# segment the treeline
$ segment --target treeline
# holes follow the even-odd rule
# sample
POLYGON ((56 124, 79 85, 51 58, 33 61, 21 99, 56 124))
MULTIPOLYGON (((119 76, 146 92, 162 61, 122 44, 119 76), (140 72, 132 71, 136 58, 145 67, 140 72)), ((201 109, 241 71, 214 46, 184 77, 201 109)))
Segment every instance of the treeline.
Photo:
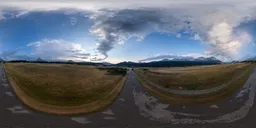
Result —
POLYGON ((44 63, 48 64, 46 63, 53 64, 71 64, 86 65, 100 65, 103 63, 99 63, 87 62, 70 62, 56 61, 34 61, 20 60, 12 60, 10 61, 6 61, 9 63, 44 63))
POLYGON ((137 67, 178 67, 193 66, 206 65, 210 65, 221 64, 218 62, 214 62, 208 61, 204 62, 200 61, 155 61, 157 62, 141 63, 128 62, 124 62, 117 64, 116 65, 116 66, 120 66, 137 67))
POLYGON ((125 68, 119 68, 111 67, 113 68, 109 68, 108 67, 107 72, 113 75, 121 75, 125 76, 127 73, 127 69, 125 68))
POLYGON ((31 63, 29 61, 23 60, 12 60, 10 61, 5 61, 3 62, 16 63, 31 63))
POLYGON ((244 63, 256 63, 256 61, 241 61, 244 63))
POLYGON ((127 68, 113 67, 100 67, 97 69, 102 70, 107 70, 107 72, 111 75, 121 75, 125 76, 127 73, 128 69, 127 68))

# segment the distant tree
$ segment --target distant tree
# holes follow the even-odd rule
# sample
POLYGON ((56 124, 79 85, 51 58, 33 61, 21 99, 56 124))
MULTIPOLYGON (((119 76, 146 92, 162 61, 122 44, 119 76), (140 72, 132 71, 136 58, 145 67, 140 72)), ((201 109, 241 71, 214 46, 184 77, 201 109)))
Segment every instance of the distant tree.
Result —
POLYGON ((110 73, 112 75, 121 75, 125 76, 127 73, 127 69, 125 68, 118 68, 112 67, 114 68, 109 68, 107 69, 108 73, 110 73))

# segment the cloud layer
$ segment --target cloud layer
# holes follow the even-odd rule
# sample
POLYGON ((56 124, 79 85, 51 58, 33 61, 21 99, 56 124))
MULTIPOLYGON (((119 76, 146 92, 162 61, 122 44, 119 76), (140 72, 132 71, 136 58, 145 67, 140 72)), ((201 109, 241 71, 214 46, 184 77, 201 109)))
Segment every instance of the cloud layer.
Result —
POLYGON ((245 17, 246 19, 247 14, 243 17, 234 17, 228 12, 223 12, 222 10, 218 10, 208 14, 207 13, 197 12, 192 7, 192 13, 190 12, 185 13, 185 10, 179 9, 156 9, 148 8, 146 9, 137 9, 135 10, 127 9, 115 11, 106 11, 98 13, 91 18, 95 23, 91 30, 91 32, 99 37, 99 45, 98 49, 102 54, 107 56, 107 52, 113 48, 115 44, 122 44, 127 40, 133 37, 137 37, 138 39, 142 39, 151 33, 156 32, 171 34, 175 34, 179 37, 186 33, 192 38, 196 40, 200 40, 204 43, 208 44, 209 48, 205 53, 217 56, 222 56, 228 58, 229 60, 238 59, 240 58, 240 50, 243 46, 248 44, 252 41, 252 37, 248 32, 244 31, 242 32, 238 29, 233 29, 241 23, 246 22, 245 17))
MULTIPOLYGON (((87 12, 94 24, 90 30, 90 32, 98 37, 98 45, 97 49, 104 57, 94 59, 102 60, 108 57, 108 52, 115 47, 115 45, 124 43, 130 38, 135 37, 140 40, 144 38, 150 33, 157 32, 176 35, 182 38, 182 34, 187 34, 192 38, 190 39, 200 40, 208 45, 210 47, 205 52, 205 54, 217 56, 221 56, 226 59, 232 60, 240 58, 240 49, 246 45, 253 41, 252 35, 247 31, 238 29, 240 24, 256 19, 255 12, 256 2, 252 0, 211 0, 207 1, 203 0, 197 0, 193 1, 185 0, 152 0, 148 1, 142 0, 132 0, 128 2, 123 0, 111 0, 107 1, 103 0, 86 1, 76 0, 71 1, 63 0, 17 0, 8 1, 4 0, 0 0, 0 10, 5 10, 0 12, 0 19, 4 19, 3 12, 9 9, 18 9, 21 15, 22 13, 32 11, 47 11, 63 9, 74 9, 87 12)), ((64 56, 58 49, 54 49, 57 55, 64 56)))
POLYGON ((60 60, 66 60, 70 59, 81 60, 88 60, 90 56, 90 54, 85 52, 85 51, 81 46, 80 44, 76 44, 71 42, 69 42, 62 40, 42 40, 42 41, 31 43, 26 46, 31 47, 32 47, 33 51, 32 52, 32 56, 38 57, 49 60, 59 59, 60 60))

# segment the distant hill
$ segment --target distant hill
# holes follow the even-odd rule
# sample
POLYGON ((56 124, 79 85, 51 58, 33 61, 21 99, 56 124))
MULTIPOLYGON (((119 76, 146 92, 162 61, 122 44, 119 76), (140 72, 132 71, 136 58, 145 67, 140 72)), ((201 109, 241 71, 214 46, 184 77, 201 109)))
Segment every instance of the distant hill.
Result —
MULTIPOLYGON (((214 57, 200 57, 196 58, 184 56, 177 56, 171 59, 166 58, 159 61, 180 61, 187 62, 185 61, 199 62, 214 63, 221 63, 223 62, 214 57)), ((154 62, 156 62, 155 60, 154 62)))
POLYGON ((172 61, 168 59, 167 59, 163 59, 160 61, 172 61))
POLYGON ((38 58, 37 57, 36 62, 47 62, 47 61, 40 58, 38 58))
POLYGON ((1 58, 0 57, 0 62, 4 62, 5 61, 1 58))
POLYGON ((122 62, 121 62, 117 64, 114 65, 117 66, 138 66, 142 63, 137 63, 129 61, 128 62, 126 61, 122 62))
POLYGON ((114 64, 107 62, 102 62, 102 64, 107 66, 114 65, 114 64))
POLYGON ((229 62, 223 62, 223 64, 232 64, 241 63, 243 61, 233 61, 229 62))
POLYGON ((231 63, 233 64, 238 63, 240 63, 240 61, 232 61, 231 63))
POLYGON ((179 56, 174 58, 173 57, 172 61, 193 61, 196 60, 192 57, 187 57, 179 56))
POLYGON ((76 63, 72 60, 68 60, 68 63, 76 63))
POLYGON ((256 57, 254 57, 244 60, 244 62, 256 62, 256 57))
POLYGON ((223 62, 219 60, 214 57, 209 57, 207 58, 203 57, 199 57, 194 60, 194 61, 207 62, 217 63, 221 63, 223 62))

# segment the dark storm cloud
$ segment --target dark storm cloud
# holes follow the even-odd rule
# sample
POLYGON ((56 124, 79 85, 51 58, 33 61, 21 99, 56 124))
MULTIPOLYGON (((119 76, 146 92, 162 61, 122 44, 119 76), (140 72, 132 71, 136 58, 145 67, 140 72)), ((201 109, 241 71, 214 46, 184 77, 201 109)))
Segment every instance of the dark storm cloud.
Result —
POLYGON ((155 31, 159 32, 163 32, 174 33, 180 30, 185 29, 189 25, 186 20, 182 21, 182 20, 175 17, 176 16, 169 15, 163 11, 159 9, 141 9, 133 10, 125 9, 127 10, 113 11, 103 10, 102 14, 97 14, 91 18, 95 23, 91 29, 91 33, 95 34, 100 38, 98 39, 99 45, 97 50, 101 53, 107 58, 107 52, 113 48, 115 44, 122 44, 131 37, 135 37, 139 39, 143 39, 148 34, 155 31), (175 25, 178 21, 180 25, 175 25))

